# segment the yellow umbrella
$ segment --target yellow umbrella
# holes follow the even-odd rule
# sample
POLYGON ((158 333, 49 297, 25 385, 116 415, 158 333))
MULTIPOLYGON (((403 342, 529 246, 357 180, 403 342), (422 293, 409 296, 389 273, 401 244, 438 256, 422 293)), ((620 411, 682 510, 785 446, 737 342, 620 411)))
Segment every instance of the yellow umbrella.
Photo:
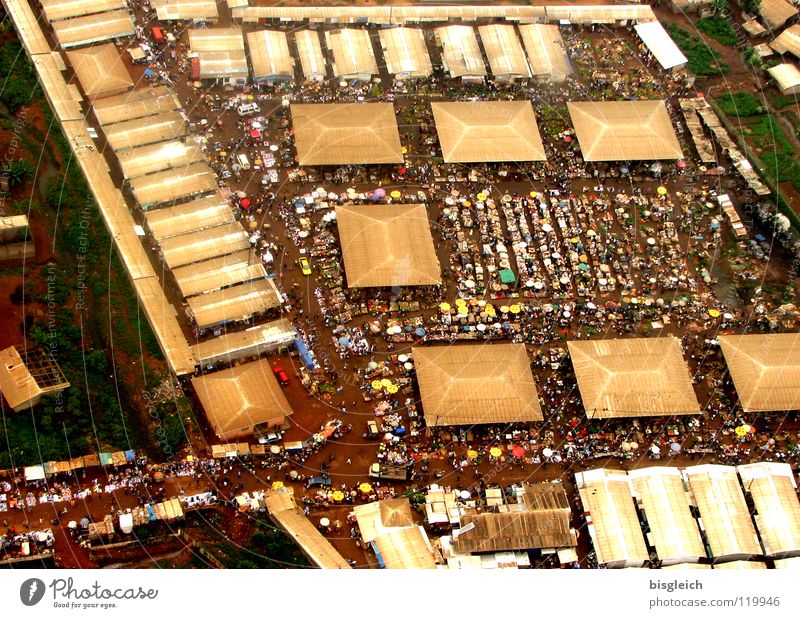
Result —
POLYGON ((391 197, 396 199, 401 197, 401 192, 397 190, 395 190, 390 193, 390 195, 391 197))
POLYGON ((402 154, 407 154, 408 150, 407 147, 403 146, 402 149, 402 154))
POLYGON ((471 459, 476 459, 478 455, 477 451, 471 449, 467 451, 467 455, 468 459, 473 460, 471 459))
POLYGON ((533 198, 536 197, 536 193, 535 191, 531 191, 529 194, 529 196, 533 198))
POLYGON ((463 204, 464 207, 469 207, 471 206, 471 202, 467 200, 468 201, 464 201, 463 204))
POLYGON ((382 386, 382 384, 381 380, 373 380, 371 384, 373 390, 381 390, 382 386))
POLYGON ((735 428, 735 432, 738 437, 743 437, 748 434, 748 429, 744 426, 739 426, 735 428))
POLYGON ((571 243, 573 244, 577 244, 579 242, 579 238, 577 237, 572 237, 571 239, 571 243))
POLYGON ((667 193, 667 189, 663 186, 659 186, 657 189, 657 193, 660 195, 666 195, 667 193))
POLYGON ((521 311, 521 306, 517 304, 516 304, 509 306, 509 311, 513 314, 519 314, 521 311))
POLYGON ((338 490, 333 492, 332 497, 333 500, 338 502, 344 499, 344 493, 338 490))
POLYGON ((368 483, 362 483, 359 485, 359 489, 362 493, 367 494, 371 492, 372 490, 372 486, 368 483))
POLYGON ((502 454, 502 450, 498 447, 492 447, 490 450, 490 455, 493 457, 498 457, 502 454))
POLYGON ((486 193, 481 192, 476 196, 479 201, 485 201, 487 198, 488 197, 486 193))
POLYGON ((277 490, 284 488, 284 483, 281 481, 276 481, 272 483, 272 489, 277 490))
POLYGON ((710 316, 715 318, 720 316, 721 314, 719 310, 715 309, 710 309, 709 308, 708 313, 710 316))
POLYGON ((442 312, 449 312, 451 308, 450 304, 446 302, 442 302, 439 307, 442 312))
POLYGON ((392 385, 392 381, 387 378, 384 378, 381 380, 381 384, 382 386, 387 388, 392 385))
POLYGON ((488 304, 485 308, 485 312, 487 316, 492 317, 496 315, 496 312, 494 306, 490 304, 488 304))
POLYGON ((459 298, 455 300, 456 307, 457 306, 466 306, 466 302, 464 299, 460 298, 459 298))
POLYGON ((501 306, 500 309, 501 313, 506 313, 509 311, 509 307, 507 306, 501 306))
POLYGON ((388 393, 393 394, 397 393, 399 391, 399 387, 395 384, 390 384, 386 389, 388 393))

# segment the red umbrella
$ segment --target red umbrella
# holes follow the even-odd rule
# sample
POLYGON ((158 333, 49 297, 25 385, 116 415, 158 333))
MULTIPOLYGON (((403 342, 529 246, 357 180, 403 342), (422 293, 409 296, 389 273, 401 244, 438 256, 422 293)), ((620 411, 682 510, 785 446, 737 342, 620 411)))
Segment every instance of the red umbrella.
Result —
POLYGON ((249 208, 251 204, 251 200, 248 198, 246 198, 241 200, 240 205, 243 208, 249 208))
POLYGON ((398 173, 401 175, 405 175, 407 172, 406 168, 402 167, 400 169, 399 167, 398 173))
POLYGON ((260 131, 256 129, 251 129, 250 134, 251 138, 256 139, 260 139, 261 135, 260 131))
POLYGON ((512 450, 511 453, 515 458, 522 458, 524 455, 525 451, 523 447, 519 445, 515 445, 512 450))

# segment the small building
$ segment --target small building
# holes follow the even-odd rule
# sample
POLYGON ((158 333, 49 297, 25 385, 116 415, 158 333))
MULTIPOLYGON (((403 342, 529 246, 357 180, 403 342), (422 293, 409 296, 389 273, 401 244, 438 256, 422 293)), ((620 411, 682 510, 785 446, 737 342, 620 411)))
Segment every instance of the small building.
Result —
POLYGON ((242 283, 266 278, 267 274, 263 265, 260 260, 254 260, 249 251, 240 251, 201 262, 182 266, 172 271, 183 297, 187 298, 198 295, 202 295, 242 283))
POLYGON ((426 422, 429 427, 459 425, 525 423, 542 420, 543 416, 525 345, 508 343, 487 344, 483 343, 467 343, 444 346, 416 346, 412 348, 422 404, 426 422))
POLYGON ((269 310, 280 306, 282 298, 272 279, 261 278, 188 298, 187 303, 198 329, 203 330, 212 328, 227 323, 244 321, 265 313, 269 310))
POLYGON ((215 433, 221 440, 232 440, 251 435, 260 429, 275 428, 282 427, 292 411, 268 361, 262 360, 236 366, 226 370, 203 374, 192 379, 192 386, 215 433))
POLYGON ((253 80, 257 82, 273 83, 290 81, 294 80, 294 60, 290 54, 286 32, 269 30, 260 30, 246 34, 253 80))
POLYGON ((334 76, 339 79, 350 80, 368 81, 379 72, 368 30, 343 28, 339 30, 325 31, 326 44, 333 57, 332 65, 334 76))
POLYGON ((441 270, 430 229, 430 223, 425 205, 380 204, 376 205, 345 205, 336 207, 337 223, 347 280, 348 288, 438 285, 442 283, 441 270))
POLYGON ((797 95, 800 91, 800 71, 795 64, 784 63, 775 66, 768 69, 768 72, 775 81, 778 88, 783 95, 797 95))
POLYGON ((798 14, 798 9, 791 3, 786 0, 759 0, 758 12, 769 29, 776 30, 783 26, 786 22, 794 18, 798 14))
POLYGON ((236 86, 244 86, 247 81, 249 72, 247 61, 243 34, 241 28, 236 27, 222 28, 189 29, 189 50, 190 56, 199 59, 199 79, 213 79, 225 85, 236 86))
POLYGON ((39 0, 44 15, 50 22, 77 17, 123 9, 127 8, 126 0, 39 0))
POLYGON ((158 241, 202 230, 232 223, 235 219, 227 196, 220 191, 216 191, 214 194, 180 204, 148 211, 145 215, 147 226, 158 241))
POLYGON ((774 40, 769 43, 770 47, 780 54, 790 53, 800 60, 800 25, 796 24, 789 27, 779 34, 774 40))
POLYGON ((174 202, 192 196, 210 192, 216 190, 218 186, 214 172, 205 161, 199 161, 180 168, 166 170, 133 178, 129 181, 134 194, 139 204, 145 209, 155 205, 174 202))
POLYGON ((117 152, 130 148, 171 140, 183 137, 188 132, 188 123, 185 116, 181 112, 171 111, 115 123, 105 128, 106 140, 113 150, 117 152))
POLYGON ((118 160, 125 179, 132 179, 166 170, 175 170, 180 171, 194 164, 205 161, 205 156, 198 144, 193 141, 173 140, 129 149, 118 154, 118 160))
POLYGON ((198 343, 192 348, 200 366, 214 365, 219 362, 230 363, 246 357, 255 357, 278 350, 294 343, 298 337, 298 333, 289 320, 283 318, 262 324, 242 331, 229 332, 198 343))
POLYGON ((159 244, 165 264, 171 269, 235 252, 249 250, 249 244, 243 228, 237 221, 180 235, 167 237, 160 240, 159 244))
POLYGON ((34 239, 32 238, 28 219, 26 215, 14 215, 12 216, 0 217, 0 262, 19 260, 26 260, 35 257, 36 251, 34 239))
POLYGON ((122 94, 114 96, 108 96, 93 102, 93 110, 101 126, 122 122, 174 111, 181 109, 182 105, 173 91, 165 86, 158 86, 150 88, 141 88, 122 94))
POLYGON ((43 396, 62 391, 70 386, 60 369, 55 359, 40 349, 23 349, 22 354, 13 346, 0 351, 0 393, 11 408, 16 412, 31 408, 38 404, 43 396))
POLYGON ((105 96, 121 94, 131 89, 134 84, 117 49, 113 43, 110 43, 67 52, 67 56, 81 86, 89 100, 105 96))

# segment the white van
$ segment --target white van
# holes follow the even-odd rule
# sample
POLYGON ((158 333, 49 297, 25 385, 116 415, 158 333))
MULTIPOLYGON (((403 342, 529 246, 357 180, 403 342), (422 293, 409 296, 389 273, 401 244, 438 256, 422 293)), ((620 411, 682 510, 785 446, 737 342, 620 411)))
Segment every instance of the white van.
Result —
POLYGON ((246 170, 250 170, 251 166, 250 162, 248 158, 245 154, 238 154, 236 158, 239 165, 241 169, 246 170))
POLYGON ((237 107, 237 112, 239 116, 246 116, 252 114, 257 114, 261 111, 259 106, 255 103, 243 103, 237 107))

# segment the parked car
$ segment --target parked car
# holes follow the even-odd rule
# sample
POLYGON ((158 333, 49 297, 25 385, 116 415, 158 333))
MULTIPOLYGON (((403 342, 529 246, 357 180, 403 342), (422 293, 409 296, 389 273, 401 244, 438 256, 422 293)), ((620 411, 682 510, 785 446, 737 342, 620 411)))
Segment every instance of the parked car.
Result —
POLYGON ((275 366, 273 369, 274 374, 279 383, 281 387, 286 387, 289 383, 289 379, 288 375, 284 369, 280 366, 275 366))
POLYGON ((312 274, 311 266, 307 258, 303 257, 298 259, 298 263, 300 267, 302 274, 308 276, 312 274))
POLYGON ((322 476, 318 476, 310 478, 307 482, 308 487, 323 487, 328 488, 332 486, 332 483, 330 477, 326 475, 322 476))

